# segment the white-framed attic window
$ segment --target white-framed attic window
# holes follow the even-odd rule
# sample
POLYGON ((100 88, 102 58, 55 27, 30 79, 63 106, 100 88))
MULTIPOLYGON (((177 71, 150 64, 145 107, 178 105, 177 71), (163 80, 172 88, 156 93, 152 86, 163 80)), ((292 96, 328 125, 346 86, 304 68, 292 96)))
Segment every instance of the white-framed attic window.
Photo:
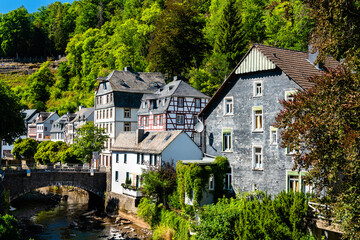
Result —
POLYGON ((263 96, 263 82, 261 81, 256 81, 254 82, 253 83, 253 97, 259 97, 263 96))
POLYGON ((224 102, 224 115, 233 115, 233 97, 225 97, 224 102))

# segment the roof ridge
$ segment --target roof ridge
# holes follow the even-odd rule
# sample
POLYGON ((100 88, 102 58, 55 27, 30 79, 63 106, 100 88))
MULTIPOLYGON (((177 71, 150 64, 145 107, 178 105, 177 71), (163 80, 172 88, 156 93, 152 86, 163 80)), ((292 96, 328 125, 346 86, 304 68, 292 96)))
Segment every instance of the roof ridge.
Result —
POLYGON ((262 46, 266 47, 273 48, 281 50, 285 50, 290 51, 302 53, 308 53, 303 51, 298 50, 283 48, 280 47, 267 45, 258 43, 254 43, 253 46, 262 46))

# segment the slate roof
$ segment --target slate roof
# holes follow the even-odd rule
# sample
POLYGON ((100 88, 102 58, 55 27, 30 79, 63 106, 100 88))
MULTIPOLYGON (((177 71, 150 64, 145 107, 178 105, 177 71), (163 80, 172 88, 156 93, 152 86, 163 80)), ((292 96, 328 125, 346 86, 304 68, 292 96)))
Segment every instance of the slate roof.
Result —
POLYGON ((68 115, 66 114, 62 116, 53 122, 50 132, 63 132, 63 130, 66 122, 67 123, 68 121, 68 115))
MULTIPOLYGON (((227 86, 227 82, 231 81, 237 75, 235 72, 240 65, 251 51, 255 48, 259 50, 263 54, 273 63, 284 72, 287 76, 298 84, 302 89, 307 90, 315 85, 307 79, 312 76, 318 76, 322 74, 322 71, 312 64, 308 59, 309 54, 306 52, 297 51, 293 50, 285 49, 258 44, 254 44, 244 56, 220 87, 215 93, 203 110, 198 114, 201 115, 209 109, 214 99, 218 97, 223 90, 227 86)), ((331 57, 328 57, 326 60, 324 65, 325 69, 335 68, 338 67, 340 63, 331 57)))
POLYGON ((155 93, 151 94, 144 94, 142 100, 163 98, 171 96, 178 97, 188 97, 201 98, 205 98, 210 99, 210 97, 199 91, 182 80, 176 80, 169 83, 163 87, 157 90, 155 93))
POLYGON ((149 110, 148 108, 144 108, 140 107, 138 111, 138 115, 145 114, 149 114, 151 110, 151 114, 157 114, 165 112, 168 108, 170 101, 170 97, 184 97, 203 98, 210 99, 210 97, 202 93, 185 82, 181 80, 174 80, 163 87, 159 89, 154 93, 150 94, 144 94, 141 101, 152 100, 156 100, 161 99, 162 102, 159 104, 157 104, 157 108, 149 110), (164 103, 165 100, 165 105, 164 103))
POLYGON ((160 154, 166 149, 168 145, 176 139, 182 133, 181 129, 176 131, 165 131, 149 132, 145 132, 144 136, 141 142, 139 143, 136 142, 136 137, 137 131, 125 132, 120 132, 114 144, 112 145, 111 150, 113 151, 132 152, 154 154, 160 154))
POLYGON ((38 111, 35 109, 27 109, 22 112, 22 113, 24 117, 24 121, 28 123, 32 122, 37 116, 36 112, 38 111))
POLYGON ((39 118, 42 117, 42 120, 38 119, 37 120, 36 122, 38 123, 42 123, 44 122, 49 118, 55 114, 57 112, 40 112, 38 116, 39 118))
POLYGON ((80 120, 81 119, 85 120, 86 119, 94 112, 94 107, 90 107, 92 108, 83 108, 78 111, 74 114, 74 116, 70 122, 72 123, 80 120))
POLYGON ((144 93, 151 93, 157 90, 157 89, 165 84, 162 74, 157 72, 154 73, 146 72, 122 71, 114 70, 106 77, 100 77, 96 80, 101 81, 109 81, 114 92, 115 91, 125 92, 144 93))
MULTIPOLYGON (((308 81, 309 77, 314 76, 319 76, 322 72, 309 62, 308 57, 308 53, 304 52, 285 49, 263 45, 255 44, 248 52, 248 53, 254 48, 258 49, 262 53, 272 62, 278 67, 287 75, 293 80, 301 86, 304 90, 311 88, 314 84, 308 81)), ((331 57, 328 57, 325 63, 325 68, 336 68, 340 63, 331 57)), ((246 57, 246 54, 242 60, 246 57)))

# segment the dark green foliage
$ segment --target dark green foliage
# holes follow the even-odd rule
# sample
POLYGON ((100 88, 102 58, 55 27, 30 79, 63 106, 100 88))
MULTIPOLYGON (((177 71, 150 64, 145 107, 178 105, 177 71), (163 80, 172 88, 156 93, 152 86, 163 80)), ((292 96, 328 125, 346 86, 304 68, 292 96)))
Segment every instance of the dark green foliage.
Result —
POLYGON ((33 108, 42 111, 46 111, 46 101, 48 101, 50 97, 50 88, 54 85, 55 81, 54 75, 49 68, 50 62, 46 62, 41 65, 40 69, 30 76, 27 80, 27 85, 24 90, 18 93, 22 97, 22 101, 28 104, 29 108, 33 108))
POLYGON ((31 38, 31 27, 30 16, 25 8, 22 7, 5 14, 0 15, 0 40, 2 53, 1 56, 9 56, 14 57, 27 55, 29 47, 29 43, 31 38))
POLYGON ((149 49, 149 53, 146 60, 149 62, 150 70, 154 71, 158 71, 169 74, 169 76, 182 75, 185 73, 186 69, 192 66, 196 66, 200 64, 204 54, 206 47, 202 31, 204 23, 199 14, 188 2, 183 2, 179 0, 170 0, 166 2, 166 8, 162 12, 156 24, 155 30, 153 34, 154 38, 150 44, 149 49))
POLYGON ((59 67, 57 72, 58 78, 56 83, 56 87, 61 90, 64 91, 68 90, 68 88, 70 80, 71 75, 70 74, 70 69, 66 62, 62 62, 59 67))
POLYGON ((226 59, 229 64, 229 68, 233 69, 241 59, 243 55, 247 52, 249 43, 248 39, 246 38, 246 34, 241 14, 240 9, 236 4, 236 0, 229 0, 224 9, 219 25, 219 33, 215 42, 214 51, 215 53, 219 53, 225 55, 226 59))
POLYGON ((105 131, 103 128, 99 128, 95 126, 93 122, 88 122, 84 125, 78 129, 77 136, 74 140, 74 144, 72 146, 75 155, 80 157, 78 159, 85 163, 85 162, 89 163, 91 160, 93 152, 101 152, 105 147, 104 143, 108 140, 109 136, 105 135, 105 131))
POLYGON ((9 143, 11 143, 17 138, 24 134, 25 130, 23 117, 21 113, 22 107, 19 103, 18 99, 9 87, 4 83, 0 80, 0 126, 1 124, 0 131, 0 140, 4 140, 9 143))
POLYGON ((35 161, 43 164, 54 163, 61 161, 60 158, 63 152, 65 152, 68 148, 68 146, 63 142, 59 141, 55 142, 51 141, 43 141, 38 145, 36 154, 34 156, 35 161))
POLYGON ((34 139, 28 138, 22 139, 20 138, 15 141, 13 151, 12 149, 12 154, 14 155, 16 159, 21 159, 22 157, 29 160, 33 159, 35 154, 36 153, 38 144, 34 139))
POLYGON ((188 164, 186 165, 179 161, 176 166, 177 176, 177 183, 178 185, 177 190, 180 203, 183 210, 186 210, 185 197, 186 196, 193 199, 193 210, 197 210, 199 208, 202 197, 208 183, 210 174, 214 175, 215 188, 213 192, 215 201, 228 193, 224 189, 224 178, 229 168, 229 164, 227 158, 219 156, 215 158, 214 164, 207 166, 201 166, 195 163, 188 164))
POLYGON ((17 221, 13 216, 7 215, 0 216, 0 239, 10 239, 15 240, 20 239, 20 235, 17 229, 18 229, 17 221))
POLYGON ((176 189, 176 172, 173 164, 166 162, 161 167, 150 168, 146 170, 142 173, 143 183, 142 191, 144 195, 148 198, 152 199, 157 205, 161 203, 168 209, 168 198, 176 189))
POLYGON ((360 108, 360 75, 358 71, 354 71, 350 68, 340 68, 311 79, 316 84, 310 91, 300 91, 295 95, 294 102, 281 101, 284 109, 276 117, 276 126, 284 130, 281 135, 282 146, 288 146, 295 151, 294 159, 295 163, 295 168, 308 169, 307 180, 313 183, 318 201, 329 206, 329 211, 323 211, 324 215, 330 218, 334 217, 340 221, 346 236, 356 240, 360 233, 360 221, 357 214, 360 210, 358 199, 360 192, 359 160, 360 132, 360 118, 359 114, 360 108), (320 195, 321 190, 326 192, 326 198, 320 195))
POLYGON ((205 206, 199 213, 201 219, 200 224, 192 226, 196 232, 195 239, 273 239, 300 239, 306 235, 305 217, 307 216, 307 199, 303 193, 287 193, 283 192, 272 198, 268 195, 261 192, 246 193, 238 199, 220 199, 217 204, 205 206))

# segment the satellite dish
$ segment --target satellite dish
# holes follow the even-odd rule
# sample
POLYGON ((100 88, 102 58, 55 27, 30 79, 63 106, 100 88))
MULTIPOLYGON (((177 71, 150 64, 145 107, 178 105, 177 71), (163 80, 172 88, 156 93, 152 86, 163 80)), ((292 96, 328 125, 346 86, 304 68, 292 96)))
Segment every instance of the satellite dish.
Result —
POLYGON ((198 122, 194 127, 195 131, 199 133, 201 133, 204 129, 204 125, 198 118, 198 122))

